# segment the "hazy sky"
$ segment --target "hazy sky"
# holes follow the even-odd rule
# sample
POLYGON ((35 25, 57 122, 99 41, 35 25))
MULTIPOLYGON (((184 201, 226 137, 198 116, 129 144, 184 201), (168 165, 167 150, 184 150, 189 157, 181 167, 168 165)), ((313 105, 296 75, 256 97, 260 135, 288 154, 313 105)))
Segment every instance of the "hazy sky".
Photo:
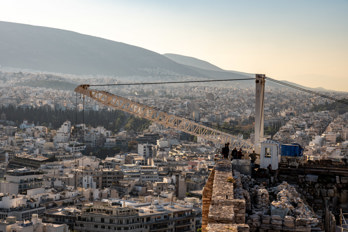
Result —
POLYGON ((287 80, 312 87, 321 87, 344 91, 348 91, 348 0, 215 0, 64 0, 0 0, 0 20, 14 22, 60 28, 105 38, 138 46, 160 53, 175 53, 195 57, 207 61, 227 70, 233 70, 254 73, 263 73, 276 79, 287 80))

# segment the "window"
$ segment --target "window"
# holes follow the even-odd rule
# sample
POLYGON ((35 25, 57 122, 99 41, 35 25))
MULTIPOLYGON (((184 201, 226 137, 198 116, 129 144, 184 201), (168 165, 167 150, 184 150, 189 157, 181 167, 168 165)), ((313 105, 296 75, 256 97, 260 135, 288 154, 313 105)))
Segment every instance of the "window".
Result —
POLYGON ((271 158, 271 148, 268 147, 268 149, 266 146, 265 151, 265 158, 271 158))

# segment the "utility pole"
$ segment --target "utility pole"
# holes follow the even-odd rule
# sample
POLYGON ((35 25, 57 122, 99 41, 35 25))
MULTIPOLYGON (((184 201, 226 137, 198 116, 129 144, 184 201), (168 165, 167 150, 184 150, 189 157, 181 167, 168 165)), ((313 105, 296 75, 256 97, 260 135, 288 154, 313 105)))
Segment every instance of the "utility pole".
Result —
POLYGON ((254 145, 256 153, 260 154, 261 148, 261 142, 263 141, 264 137, 264 98, 265 82, 266 76, 263 74, 256 74, 256 80, 255 105, 255 132, 254 145))

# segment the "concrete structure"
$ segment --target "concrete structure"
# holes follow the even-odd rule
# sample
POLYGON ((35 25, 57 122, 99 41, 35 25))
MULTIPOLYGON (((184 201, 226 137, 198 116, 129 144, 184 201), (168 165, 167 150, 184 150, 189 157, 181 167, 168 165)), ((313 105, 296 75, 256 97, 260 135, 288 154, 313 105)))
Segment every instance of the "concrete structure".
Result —
POLYGON ((76 222, 74 228, 75 231, 126 231, 145 232, 152 231, 161 232, 190 231, 195 232, 196 230, 195 214, 191 207, 187 207, 175 204, 159 204, 157 200, 152 204, 132 204, 129 206, 124 202, 109 202, 94 202, 93 204, 84 206, 80 216, 77 216, 76 222))
POLYGON ((42 223, 42 220, 38 218, 38 214, 33 214, 32 217, 31 221, 19 221, 14 217, 10 216, 4 220, 0 221, 0 231, 13 232, 69 232, 68 227, 66 224, 62 224, 42 223))
POLYGON ((21 125, 20 124, 20 129, 24 130, 23 129, 31 128, 35 126, 33 123, 28 123, 27 119, 26 121, 25 119, 21 125))
POLYGON ((146 159, 150 158, 154 156, 154 146, 151 144, 138 144, 138 154, 142 156, 146 159))
POLYGON ((70 230, 73 230, 78 215, 82 212, 74 207, 62 207, 64 208, 46 210, 43 216, 43 221, 46 222, 58 224, 66 224, 68 225, 70 230))
POLYGON ((185 180, 185 176, 181 175, 177 175, 175 176, 176 182, 176 196, 180 199, 182 199, 186 197, 187 189, 187 184, 185 180))
POLYGON ((11 158, 9 163, 9 167, 12 168, 21 168, 26 167, 31 169, 35 169, 39 168, 42 164, 44 164, 48 162, 52 162, 54 159, 54 157, 48 158, 41 155, 31 155, 24 153, 20 154, 18 154, 11 158))
POLYGON ((124 175, 122 171, 117 169, 106 169, 108 168, 100 169, 95 169, 91 167, 86 167, 82 168, 76 169, 74 171, 74 179, 76 187, 93 188, 101 188, 99 189, 107 188, 114 185, 117 181, 122 180, 124 175))
POLYGON ((28 169, 24 168, 22 169, 18 169, 9 171, 5 174, 3 182, 0 182, 0 190, 2 193, 19 194, 17 193, 25 194, 27 190, 41 187, 43 182, 43 173, 39 171, 32 171, 28 169))
POLYGON ((67 121, 63 123, 61 127, 57 130, 56 135, 54 138, 54 142, 57 143, 66 143, 68 142, 70 138, 71 128, 71 122, 69 121, 67 121))
POLYGON ((7 195, 2 197, 0 203, 0 219, 5 219, 10 216, 14 217, 19 221, 25 220, 29 220, 33 214, 37 214, 42 215, 44 212, 46 208, 44 207, 40 207, 38 202, 34 201, 31 202, 27 200, 29 199, 22 197, 24 196, 7 195))
POLYGON ((158 168, 155 166, 141 166, 140 169, 141 174, 140 179, 142 181, 156 182, 159 181, 158 168))
POLYGON ((94 204, 89 206, 85 206, 82 211, 81 216, 77 217, 77 219, 74 228, 75 231, 117 231, 115 230, 124 231, 133 231, 138 232, 142 231, 143 226, 141 223, 139 215, 137 209, 127 207, 111 206, 106 203, 99 202, 94 202, 94 204))
POLYGON ((277 170, 279 166, 280 158, 280 145, 278 142, 270 140, 268 140, 261 143, 260 163, 260 167, 265 169, 268 168, 269 164, 270 166, 271 164, 272 170, 277 170))
POLYGON ((175 204, 160 204, 156 201, 152 204, 147 206, 137 207, 142 223, 146 226, 144 231, 159 231, 163 232, 178 231, 196 231, 195 214, 191 207, 186 207, 181 205, 175 204))
POLYGON ((263 140, 264 134, 264 101, 265 81, 265 75, 260 74, 256 74, 256 81, 255 104, 255 129, 254 146, 256 150, 257 153, 261 153, 259 152, 260 146, 260 142, 264 141, 263 140))
POLYGON ((72 143, 67 143, 65 146, 65 150, 70 152, 71 153, 81 152, 81 151, 85 150, 86 147, 85 144, 80 143, 76 142, 70 142, 72 143))

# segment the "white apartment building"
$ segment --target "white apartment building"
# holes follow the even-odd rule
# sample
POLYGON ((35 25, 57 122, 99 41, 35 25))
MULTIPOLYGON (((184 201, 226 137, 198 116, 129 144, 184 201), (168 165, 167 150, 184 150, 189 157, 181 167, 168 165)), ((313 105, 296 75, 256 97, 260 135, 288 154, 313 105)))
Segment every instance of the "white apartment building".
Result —
POLYGON ((71 128, 71 122, 69 121, 67 121, 62 124, 62 125, 58 130, 56 133, 56 136, 54 138, 54 142, 57 143, 66 143, 68 142, 70 138, 71 128))
POLYGON ((155 166, 141 166, 140 169, 141 174, 140 179, 140 180, 145 181, 153 182, 157 182, 159 181, 158 168, 155 166))
POLYGON ((9 217, 9 216, 13 216, 18 220, 29 220, 33 214, 43 214, 46 208, 44 207, 40 207, 38 202, 37 201, 33 202, 27 201, 30 200, 26 197, 19 195, 20 196, 12 195, 6 195, 1 198, 0 205, 0 219, 5 219, 9 217))
POLYGON ((138 144, 138 154, 146 158, 148 158, 153 157, 154 153, 154 146, 151 144, 138 144))
POLYGON ((0 192, 3 193, 15 194, 22 193, 20 194, 26 193, 27 190, 41 187, 43 182, 43 173, 42 173, 38 171, 32 171, 25 168, 21 169, 18 169, 10 171, 7 172, 4 176, 4 181, 0 182, 0 192))

